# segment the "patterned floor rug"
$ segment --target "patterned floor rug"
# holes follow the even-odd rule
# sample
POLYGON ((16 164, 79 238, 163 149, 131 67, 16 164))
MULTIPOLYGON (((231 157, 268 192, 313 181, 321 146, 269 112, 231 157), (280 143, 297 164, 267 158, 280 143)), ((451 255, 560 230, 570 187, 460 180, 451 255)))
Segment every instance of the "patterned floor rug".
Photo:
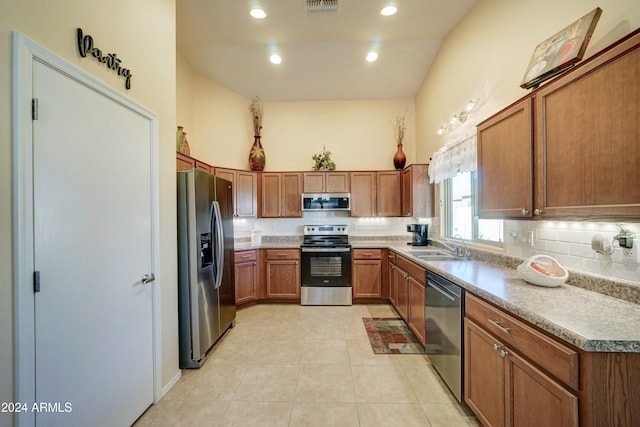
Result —
POLYGON ((371 345, 372 349, 375 354, 424 354, 424 349, 403 320, 399 318, 365 318, 363 320, 371 345))

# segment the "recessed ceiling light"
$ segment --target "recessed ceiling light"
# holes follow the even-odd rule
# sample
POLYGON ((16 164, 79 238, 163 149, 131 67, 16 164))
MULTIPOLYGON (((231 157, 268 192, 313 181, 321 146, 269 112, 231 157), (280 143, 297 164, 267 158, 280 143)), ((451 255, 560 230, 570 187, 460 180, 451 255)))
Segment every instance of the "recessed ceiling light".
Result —
POLYGON ((281 63, 282 62, 282 58, 277 54, 272 54, 269 59, 271 63, 276 65, 281 63))
POLYGON ((389 16, 393 15, 397 12, 397 8, 395 5, 391 4, 390 4, 386 6, 380 11, 381 16, 382 15, 385 16, 389 16))
POLYGON ((375 62, 378 58, 378 53, 374 51, 369 51, 366 56, 366 60, 369 62, 375 62))
POLYGON ((250 15, 253 17, 257 19, 264 19, 267 15, 265 11, 263 9, 259 8, 253 8, 252 10, 251 8, 250 15))

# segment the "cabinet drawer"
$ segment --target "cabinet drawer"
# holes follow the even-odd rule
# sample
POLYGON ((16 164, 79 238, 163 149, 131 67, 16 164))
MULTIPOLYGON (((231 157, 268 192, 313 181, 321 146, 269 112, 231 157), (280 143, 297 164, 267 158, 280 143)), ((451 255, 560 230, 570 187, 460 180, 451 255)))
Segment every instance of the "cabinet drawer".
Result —
POLYGON ((300 260, 300 251, 296 249, 267 249, 266 252, 266 258, 269 260, 300 260))
POLYGON ((352 257, 354 260, 359 259, 382 259, 382 249, 353 249, 352 253, 352 257))
POLYGON ((396 256, 396 264, 399 268, 403 270, 411 276, 417 281, 423 285, 425 285, 426 279, 426 270, 422 267, 400 256, 396 256))
POLYGON ((472 319, 483 328, 526 358, 530 359, 538 366, 545 370, 570 387, 577 391, 579 384, 579 356, 577 352, 547 336, 502 310, 468 293, 466 293, 466 316, 472 319))
POLYGON ((234 261, 236 264, 239 263, 252 261, 256 261, 257 259, 257 251, 255 250, 248 250, 244 251, 241 251, 235 252, 234 257, 234 261))

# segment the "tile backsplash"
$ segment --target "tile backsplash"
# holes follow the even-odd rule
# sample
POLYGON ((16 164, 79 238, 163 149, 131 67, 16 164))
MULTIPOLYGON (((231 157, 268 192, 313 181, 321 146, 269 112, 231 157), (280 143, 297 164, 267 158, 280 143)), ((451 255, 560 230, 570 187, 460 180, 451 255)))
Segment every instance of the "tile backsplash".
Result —
MULTIPOLYGON (((610 256, 597 253, 591 248, 592 237, 598 233, 610 244, 613 238, 620 230, 616 223, 567 221, 504 221, 504 246, 506 255, 525 259, 538 254, 545 254, 556 258, 560 264, 575 271, 618 280, 632 281, 640 286, 640 223, 624 224, 624 227, 634 233, 634 247, 630 250, 623 249, 614 244, 615 250, 610 256)), ((306 212, 302 218, 257 219, 253 218, 239 219, 234 220, 235 239, 250 239, 252 230, 258 230, 262 236, 302 236, 302 226, 309 224, 348 224, 352 238, 366 237, 405 236, 408 242, 411 236, 406 230, 407 223, 429 223, 429 238, 437 238, 438 219, 398 218, 352 218, 341 212, 306 212)))
POLYGON ((567 221, 504 221, 504 235, 506 254, 522 258, 526 258, 538 254, 545 254, 556 258, 561 265, 571 269, 593 274, 640 283, 640 224, 620 224, 634 234, 634 246, 630 250, 619 247, 617 241, 613 246, 616 250, 610 255, 605 255, 595 252, 590 245, 594 235, 601 235, 606 243, 611 244, 613 238, 621 229, 614 223, 567 221))
POLYGON ((349 226, 349 233, 352 237, 363 236, 405 236, 408 242, 411 236, 406 230, 406 225, 417 222, 430 224, 431 219, 403 218, 385 218, 381 217, 363 218, 353 218, 339 212, 305 212, 302 218, 284 218, 268 219, 262 218, 258 219, 252 218, 234 219, 234 235, 236 239, 249 238, 252 230, 259 230, 262 236, 273 236, 302 235, 302 226, 313 224, 345 224, 349 226))

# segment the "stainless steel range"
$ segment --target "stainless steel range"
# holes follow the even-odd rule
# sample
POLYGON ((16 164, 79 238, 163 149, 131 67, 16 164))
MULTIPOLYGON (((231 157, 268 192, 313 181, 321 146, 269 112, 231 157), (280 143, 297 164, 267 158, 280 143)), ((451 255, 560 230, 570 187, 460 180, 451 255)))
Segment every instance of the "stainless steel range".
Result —
POLYGON ((351 267, 351 246, 348 240, 348 225, 306 225, 303 229, 303 242, 301 246, 301 305, 352 305, 351 267))

